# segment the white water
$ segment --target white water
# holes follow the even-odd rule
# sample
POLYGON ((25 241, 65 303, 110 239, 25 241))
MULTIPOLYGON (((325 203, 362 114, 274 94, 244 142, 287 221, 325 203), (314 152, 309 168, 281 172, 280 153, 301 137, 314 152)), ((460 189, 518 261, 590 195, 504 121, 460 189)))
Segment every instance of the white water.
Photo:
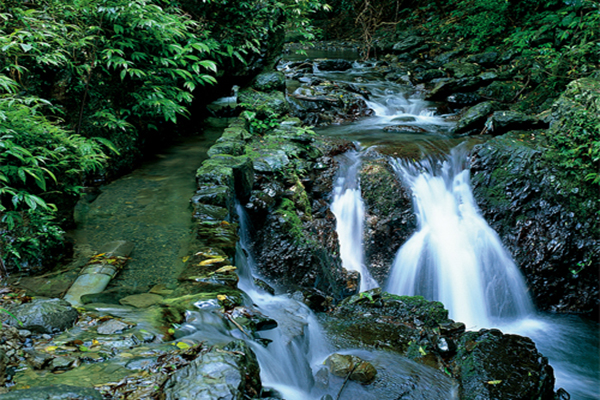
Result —
POLYGON ((520 319, 533 313, 533 307, 528 295, 524 281, 510 256, 503 247, 499 238, 482 217, 471 192, 468 169, 463 168, 466 161, 465 153, 455 149, 449 159, 439 163, 428 160, 416 164, 396 160, 393 165, 397 173, 413 192, 414 205, 418 223, 417 232, 401 247, 396 256, 387 285, 387 290, 392 293, 407 295, 422 295, 427 298, 441 301, 450 312, 451 318, 465 323, 470 329, 494 326, 501 321, 520 319))
POLYGON ((539 351, 548 358, 555 372, 556 386, 565 388, 571 395, 571 399, 588 400, 600 398, 600 383, 598 359, 599 347, 596 324, 585 322, 576 317, 545 316, 536 314, 519 271, 496 234, 482 218, 471 192, 465 152, 455 149, 446 160, 435 162, 430 160, 414 163, 396 160, 394 167, 399 176, 413 192, 415 212, 418 220, 417 232, 398 250, 386 288, 388 292, 403 295, 421 295, 431 300, 440 300, 449 311, 450 317, 465 324, 471 329, 497 327, 507 332, 528 336, 534 340, 539 351))
POLYGON ((363 229, 365 214, 365 207, 362 199, 358 174, 360 166, 360 153, 356 151, 351 151, 341 155, 338 159, 340 166, 334 186, 334 199, 331 205, 331 210, 336 218, 336 230, 339 240, 342 265, 346 270, 356 271, 360 273, 360 292, 379 287, 364 264, 363 245, 363 229))

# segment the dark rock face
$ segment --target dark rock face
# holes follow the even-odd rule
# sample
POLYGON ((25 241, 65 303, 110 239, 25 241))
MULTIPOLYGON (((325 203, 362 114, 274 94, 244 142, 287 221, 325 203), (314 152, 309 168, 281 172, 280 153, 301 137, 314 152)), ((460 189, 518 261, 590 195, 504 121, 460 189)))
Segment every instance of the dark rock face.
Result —
POLYGON ((516 111, 495 111, 488 119, 485 125, 486 131, 492 134, 497 135, 508 132, 512 130, 521 130, 541 128, 543 124, 538 118, 516 111))
POLYGON ((191 400, 212 399, 237 400, 258 397, 261 387, 259 364, 254 353, 242 340, 231 342, 221 349, 216 348, 206 353, 202 354, 189 365, 175 372, 167 381, 164 388, 165 399, 169 400, 186 399, 191 400))
POLYGON ((411 35, 406 37, 402 40, 393 45, 393 51, 396 53, 402 53, 410 51, 422 45, 425 41, 425 39, 419 36, 411 35))
POLYGON ((600 296, 597 271, 592 260, 599 260, 600 246, 597 234, 598 221, 593 216, 598 204, 598 194, 583 195, 578 188, 571 187, 569 181, 562 179, 552 162, 547 160, 548 150, 532 139, 530 133, 514 132, 497 137, 474 149, 471 168, 474 195, 486 219, 499 235, 521 269, 526 279, 538 308, 563 312, 585 312, 597 316, 600 296))
POLYGON ((276 90, 281 91, 285 90, 285 77, 283 73, 278 71, 270 71, 259 74, 253 81, 252 86, 256 90, 265 92, 267 91, 276 90))
POLYGON ((364 160, 360 173, 361 190, 366 209, 364 239, 365 263, 376 281, 383 284, 391 268, 396 251, 410 236, 416 228, 416 218, 412 210, 412 199, 410 191, 404 188, 384 157, 364 160))
POLYGON ((535 345, 529 338, 513 335, 506 335, 496 329, 488 330, 484 329, 477 332, 466 332, 457 343, 458 350, 453 362, 455 374, 461 377, 461 399, 470 400, 481 399, 498 400, 510 398, 515 399, 554 399, 554 380, 553 369, 548 364, 548 360, 537 352, 535 345))
POLYGON ((54 386, 46 386, 14 391, 6 394, 0 394, 0 399, 5 400, 70 400, 74 399, 81 400, 102 400, 103 396, 97 391, 91 388, 87 388, 65 385, 58 385, 54 386))
POLYGON ((427 301, 421 297, 397 296, 375 289, 349 298, 340 303, 325 321, 326 329, 341 337, 344 342, 359 346, 391 350, 437 370, 451 374, 460 384, 461 399, 533 399, 554 400, 554 382, 553 371, 548 362, 537 350, 530 339, 514 335, 506 335, 497 330, 482 330, 478 332, 465 332, 464 324, 452 321, 441 303, 427 301))
POLYGON ((24 304, 17 307, 13 312, 16 318, 22 322, 23 329, 41 333, 52 333, 61 332, 72 327, 78 316, 77 311, 67 302, 60 299, 36 299, 30 303, 24 304))
POLYGON ((455 133, 464 133, 473 130, 477 130, 477 133, 481 132, 488 117, 495 111, 502 109, 502 105, 496 102, 488 101, 476 105, 468 109, 462 116, 458 122, 455 129, 455 133))

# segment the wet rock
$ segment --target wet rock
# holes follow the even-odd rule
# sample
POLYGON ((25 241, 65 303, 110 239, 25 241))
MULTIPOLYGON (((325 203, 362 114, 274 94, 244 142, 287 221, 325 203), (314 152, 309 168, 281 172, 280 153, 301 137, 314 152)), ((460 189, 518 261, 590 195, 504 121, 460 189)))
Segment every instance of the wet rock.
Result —
POLYGON ((254 80, 251 85, 254 89, 265 92, 273 90, 278 90, 282 91, 285 90, 285 76, 282 72, 276 71, 270 71, 259 74, 254 80))
POLYGON ((468 76, 470 77, 459 78, 442 78, 436 81, 435 85, 425 96, 425 100, 442 101, 454 93, 463 93, 472 91, 481 85, 482 81, 480 77, 476 77, 468 76))
POLYGON ((366 208, 364 235, 365 261, 374 279, 383 284, 386 280, 395 255, 390 249, 396 249, 409 238, 416 228, 416 221, 412 208, 412 200, 411 193, 402 186, 396 175, 391 169, 386 159, 375 155, 372 159, 364 159, 360 172, 361 192, 366 208))
POLYGON ((550 400, 554 399, 553 389, 554 385, 553 371, 545 357, 538 353, 533 342, 528 338, 515 335, 505 335, 497 330, 482 330, 478 332, 467 332, 461 339, 458 352, 453 362, 454 373, 460 377, 462 396, 465 400, 476 399, 539 399, 550 400))
POLYGON ((266 316, 257 310, 256 309, 242 306, 237 306, 229 314, 237 323, 245 328, 250 332, 254 332, 270 330, 275 328, 278 326, 278 322, 266 316))
POLYGON ((416 84, 421 83, 428 82, 434 79, 439 78, 446 76, 446 75, 442 70, 438 69, 430 69, 418 73, 413 76, 412 79, 416 84))
POLYGON ((477 103, 481 102, 481 97, 476 93, 455 93, 447 97, 447 101, 453 106, 458 107, 470 106, 477 103))
POLYGON ((352 64, 350 61, 341 59, 332 59, 328 60, 315 60, 315 64, 318 69, 322 71, 345 71, 352 68, 352 64))
POLYGON ((482 145, 476 146, 473 152, 471 168, 474 195, 486 219, 498 234, 524 275, 537 307, 547 310, 591 313, 594 318, 598 316, 600 293, 597 272, 591 260, 600 258, 597 220, 594 216, 598 208, 598 190, 574 185, 566 171, 561 171, 552 160, 552 151, 543 145, 543 134, 535 132, 512 132, 496 137, 482 145))
POLYGON ((502 108, 502 104, 492 101, 482 103, 478 104, 468 109, 462 116, 458 122, 455 129, 455 133, 464 133, 474 129, 483 130, 484 124, 488 117, 496 111, 502 108))
POLYGON ((73 368, 77 366, 77 359, 73 357, 65 356, 59 356, 52 359, 49 367, 51 371, 55 372, 58 371, 65 371, 73 368))
POLYGON ((229 211, 227 208, 211 205, 209 204, 193 203, 194 211, 193 216, 194 218, 202 221, 215 222, 225 221, 229 219, 229 211))
POLYGON ((281 150, 261 150, 257 156, 253 157, 254 165, 254 169, 259 172, 265 172, 272 173, 278 171, 280 171, 290 163, 290 160, 285 151, 281 150))
POLYGON ((81 400, 102 400, 103 398, 99 392, 91 388, 80 387, 65 385, 57 385, 55 386, 43 386, 29 389, 17 390, 4 394, 0 394, 0 399, 5 400, 70 400, 74 399, 81 400))
POLYGON ((238 102, 241 104, 249 104, 257 115, 264 117, 270 117, 275 118, 280 117, 289 112, 289 106, 286 100, 283 92, 276 91, 268 93, 257 91, 250 89, 244 89, 239 92, 238 97, 238 102))
POLYGON ((474 63, 486 67, 490 67, 494 66, 499 56, 499 53, 495 51, 489 51, 491 52, 480 53, 471 55, 466 57, 466 61, 470 63, 474 63))
POLYGON ((463 63, 454 61, 444 65, 444 69, 450 72, 455 78, 459 79, 469 77, 473 77, 479 74, 482 70, 481 66, 471 63, 463 63))
MULTIPOLYGON (((110 319, 104 322, 98 326, 97 330, 98 334, 105 335, 109 335, 113 334, 120 333, 134 326, 115 319, 110 319)), ((137 307, 140 308, 142 307, 137 307)))
POLYGON ((261 392, 261 385, 258 362, 252 350, 243 341, 234 341, 221 348, 217 347, 210 351, 199 355, 191 364, 175 372, 166 382, 164 388, 165 400, 198 399, 196 400, 211 399, 236 400, 257 397, 261 392))
POLYGON ((409 133, 422 133, 427 132, 426 130, 422 128, 417 126, 405 125, 390 125, 392 126, 387 126, 382 129, 386 132, 390 132, 409 133))
POLYGON ((374 380, 377 372, 371 363, 367 362, 356 356, 352 355, 343 355, 336 353, 334 353, 326 359, 325 363, 329 368, 332 374, 339 377, 345 378, 349 376, 349 379, 364 384, 368 384, 374 380))
POLYGON ((80 298, 81 303, 85 305, 85 304, 96 303, 115 304, 119 304, 119 300, 120 298, 117 294, 108 292, 100 292, 102 293, 86 294, 82 295, 80 298))
POLYGON ((31 302, 15 307, 13 313, 18 320, 22 322, 22 327, 33 332, 44 333, 54 333, 61 332, 72 327, 77 318, 78 314, 76 310, 66 301, 59 299, 35 299, 31 302))
MULTIPOLYGON (((119 302, 123 305, 127 305, 132 306, 136 308, 147 308, 153 305, 158 305, 162 303, 163 297, 159 295, 150 293, 141 293, 143 294, 132 295, 122 298, 119 302)), ((116 327, 115 325, 111 327, 116 327)))
POLYGON ((504 81, 494 81, 489 85, 478 90, 478 94, 482 97, 491 100, 493 100, 504 103, 507 103, 515 100, 518 95, 522 90, 524 86, 522 83, 514 81, 502 82, 504 81))
POLYGON ((407 52, 413 50, 424 43, 425 39, 419 36, 411 35, 406 37, 402 40, 394 44, 392 48, 394 52, 398 54, 407 52))
POLYGON ((315 386, 320 389, 327 389, 329 386, 329 372, 327 368, 325 367, 320 367, 315 374, 315 386))
POLYGON ((31 349, 24 350, 24 354, 29 364, 35 369, 43 369, 53 358, 50 354, 42 353, 31 349))
POLYGON ((239 156, 244 154, 244 147, 245 143, 242 141, 226 141, 217 143, 210 147, 207 153, 209 157, 212 157, 219 154, 226 154, 234 156, 239 156))
POLYGON ((234 193, 230 186, 215 186, 213 187, 206 187, 196 191, 196 194, 192 197, 191 201, 194 207, 198 204, 205 204, 223 208, 229 210, 233 207, 232 200, 234 193))
POLYGON ((516 111, 496 111, 488 118, 485 124, 486 132, 496 135, 508 132, 512 130, 521 130, 541 128, 544 124, 538 118, 516 111))

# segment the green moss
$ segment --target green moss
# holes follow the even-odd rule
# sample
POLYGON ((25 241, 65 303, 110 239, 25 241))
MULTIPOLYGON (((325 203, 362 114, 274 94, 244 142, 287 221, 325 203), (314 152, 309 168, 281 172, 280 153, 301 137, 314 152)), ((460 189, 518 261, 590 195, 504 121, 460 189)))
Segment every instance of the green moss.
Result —
POLYGON ((283 198, 280 205, 276 210, 275 213, 283 218, 285 225, 285 227, 297 243, 303 243, 307 241, 307 237, 303 229, 303 223, 297 212, 296 205, 291 199, 283 198))

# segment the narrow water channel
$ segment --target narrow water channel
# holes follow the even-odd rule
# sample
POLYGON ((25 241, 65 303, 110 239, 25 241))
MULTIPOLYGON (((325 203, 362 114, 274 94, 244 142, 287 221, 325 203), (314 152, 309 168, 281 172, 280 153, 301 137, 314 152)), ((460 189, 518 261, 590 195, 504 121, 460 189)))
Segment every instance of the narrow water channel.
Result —
POLYGON ((129 240, 135 247, 126 268, 110 283, 108 290, 115 288, 133 293, 147 292, 150 287, 157 284, 168 284, 174 282, 183 265, 182 258, 188 255, 192 224, 189 200, 196 188, 195 171, 207 157, 206 152, 223 131, 216 129, 207 129, 201 135, 177 139, 175 143, 144 162, 142 166, 131 173, 100 188, 101 194, 91 201, 81 200, 75 210, 76 229, 69 232, 77 247, 87 247, 97 251, 104 243, 114 240, 129 240))

